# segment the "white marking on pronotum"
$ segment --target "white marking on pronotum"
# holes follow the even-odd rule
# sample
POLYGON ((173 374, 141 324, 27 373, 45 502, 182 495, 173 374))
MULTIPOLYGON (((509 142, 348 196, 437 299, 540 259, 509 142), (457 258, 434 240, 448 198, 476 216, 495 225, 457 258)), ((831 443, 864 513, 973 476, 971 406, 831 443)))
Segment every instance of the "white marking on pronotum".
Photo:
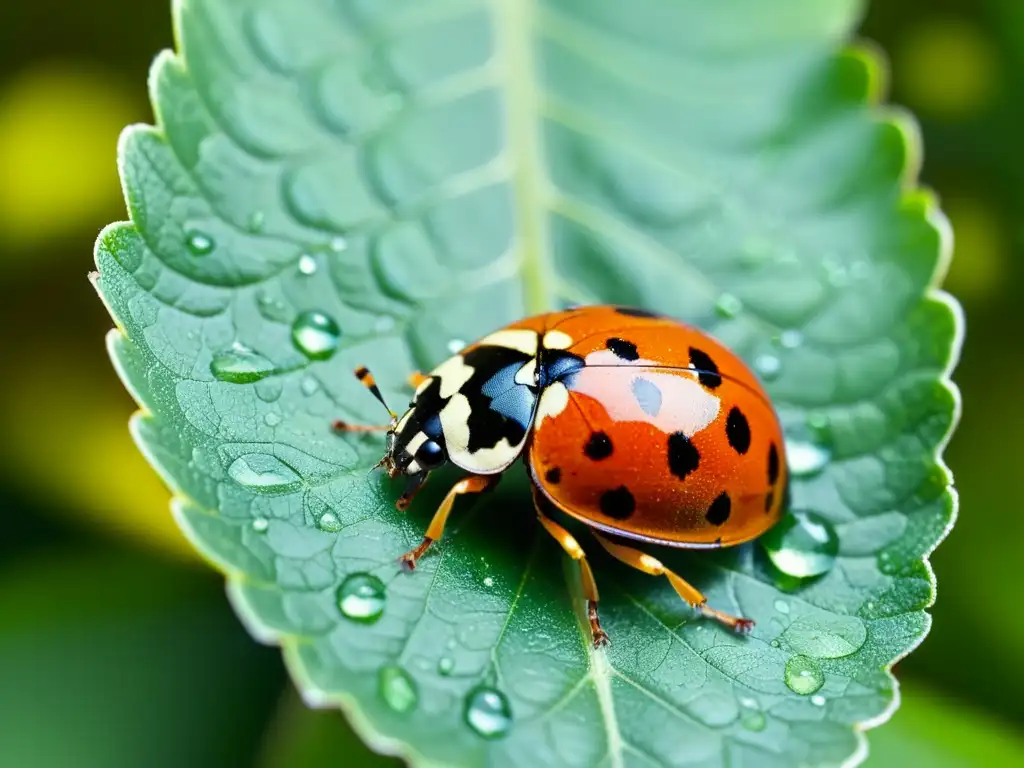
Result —
POLYGON ((537 384, 537 364, 535 359, 531 359, 524 364, 516 373, 514 379, 516 384, 531 386, 537 384))
POLYGON ((547 349, 567 349, 573 342, 572 338, 563 331, 555 330, 551 330, 546 333, 543 339, 543 347, 547 349))
POLYGON ((449 398, 461 389, 473 375, 474 369, 466 363, 462 355, 455 355, 439 365, 431 372, 431 376, 439 378, 441 382, 439 393, 442 398, 449 398))
POLYGON ((504 329, 488 335, 479 342, 477 346, 501 346, 519 351, 530 356, 535 356, 538 348, 538 338, 536 332, 525 329, 504 329))

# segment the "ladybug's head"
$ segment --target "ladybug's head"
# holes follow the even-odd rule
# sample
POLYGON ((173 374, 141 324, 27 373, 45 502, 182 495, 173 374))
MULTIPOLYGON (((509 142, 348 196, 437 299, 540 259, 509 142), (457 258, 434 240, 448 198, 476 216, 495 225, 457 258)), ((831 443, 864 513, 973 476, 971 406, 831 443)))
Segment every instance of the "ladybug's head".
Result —
POLYGON ((386 409, 392 418, 387 432, 385 453, 377 466, 383 468, 392 480, 404 475, 407 479, 405 491, 395 504, 400 509, 405 509, 424 482, 429 472, 442 466, 448 459, 444 446, 437 409, 430 408, 427 401, 416 399, 405 414, 400 418, 388 407, 368 370, 362 367, 356 370, 356 375, 386 409))

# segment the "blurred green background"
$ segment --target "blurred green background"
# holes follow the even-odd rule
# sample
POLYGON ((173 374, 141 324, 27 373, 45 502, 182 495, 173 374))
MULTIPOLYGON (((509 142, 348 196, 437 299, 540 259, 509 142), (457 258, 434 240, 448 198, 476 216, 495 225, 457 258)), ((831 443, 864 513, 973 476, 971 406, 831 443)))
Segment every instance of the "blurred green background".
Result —
MULTIPOLYGON (((125 426, 133 406, 108 363, 102 338, 111 323, 87 281, 94 238, 104 223, 124 217, 114 161, 116 135, 126 123, 152 120, 145 87, 149 62, 172 41, 167 0, 38 0, 0 4, 0 314, 4 363, 0 386, 0 494, 4 523, 0 540, 0 766, 363 766, 396 764, 365 752, 336 715, 307 712, 291 690, 277 652, 251 641, 229 609, 220 578, 199 562, 170 519, 166 491, 132 445, 125 426)), ((1024 665, 1019 654, 1024 616, 1017 603, 1023 523, 1016 500, 1020 435, 1024 428, 1024 346, 1018 291, 1024 291, 1024 149, 1017 133, 1024 121, 1024 3, 1020 0, 876 0, 861 33, 882 46, 892 62, 891 99, 917 113, 925 139, 924 182, 937 189, 956 232, 956 257, 946 285, 966 307, 970 337, 956 379, 964 395, 965 416, 947 455, 963 501, 960 523, 932 560, 941 583, 933 630, 925 645, 897 667, 905 703, 890 725, 873 734, 870 766, 1017 765, 1024 753, 1024 665)))

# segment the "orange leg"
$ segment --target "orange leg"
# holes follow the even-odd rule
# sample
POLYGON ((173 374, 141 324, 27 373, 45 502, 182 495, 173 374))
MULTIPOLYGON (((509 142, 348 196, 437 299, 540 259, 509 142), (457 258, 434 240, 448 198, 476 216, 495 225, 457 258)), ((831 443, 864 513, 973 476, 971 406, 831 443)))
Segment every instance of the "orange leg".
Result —
POLYGON ((645 573, 656 576, 665 576, 682 599, 704 616, 715 620, 740 633, 749 631, 755 625, 752 620, 733 616, 708 606, 705 596, 698 590, 672 571, 667 568, 657 559, 634 548, 616 543, 595 532, 595 537, 609 553, 617 559, 645 573))
POLYGON ((597 586, 591 569, 583 550, 571 533, 547 516, 542 510, 542 505, 546 500, 538 495, 542 492, 533 486, 534 504, 539 521, 544 528, 560 545, 571 558, 579 563, 584 594, 587 600, 588 615, 594 646, 601 647, 609 644, 608 634, 601 627, 597 612, 597 605, 599 598, 597 586))
POLYGON ((500 479, 500 474, 495 475, 472 475, 461 480, 453 486, 439 506, 433 517, 422 542, 417 546, 403 555, 399 559, 404 568, 411 570, 415 569, 418 559, 424 554, 434 541, 438 540, 442 535, 448 518, 457 497, 463 495, 480 493, 492 489, 500 479))
POLYGON ((421 384, 430 377, 429 376, 417 371, 410 374, 407 379, 408 384, 414 389, 418 389, 421 384))

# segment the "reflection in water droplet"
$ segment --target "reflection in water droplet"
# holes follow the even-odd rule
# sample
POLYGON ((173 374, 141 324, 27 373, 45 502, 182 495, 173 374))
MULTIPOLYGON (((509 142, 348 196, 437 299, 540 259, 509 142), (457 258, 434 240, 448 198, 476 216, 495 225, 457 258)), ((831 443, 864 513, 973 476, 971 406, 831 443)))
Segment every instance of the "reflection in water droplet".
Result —
POLYGON ((309 254, 302 254, 298 261, 298 269, 301 274, 306 275, 312 275, 317 272, 318 266, 316 258, 309 254))
POLYGON ((455 338, 457 339, 452 339, 448 342, 447 347, 448 351, 452 354, 456 354, 466 347, 466 343, 464 340, 455 338))
POLYGON ((258 517, 252 520, 251 525, 253 531, 259 533, 263 533, 267 531, 269 527, 269 522, 266 518, 258 517))
POLYGON ((826 573, 833 567, 839 548, 839 539, 832 525, 821 515, 808 511, 792 511, 760 538, 760 542, 775 566, 785 574, 800 578, 806 578, 826 573))
POLYGON ((254 491, 265 493, 282 493, 292 490, 301 484, 301 478, 292 470, 275 457, 267 454, 246 454, 235 459, 228 468, 228 475, 238 484, 254 491))
POLYGON ((756 732, 764 730, 766 723, 766 718, 764 713, 754 699, 746 697, 739 698, 740 710, 740 724, 748 730, 756 732))
POLYGON ((808 695, 814 693, 821 688, 824 682, 824 675, 819 665, 807 656, 795 655, 788 660, 785 667, 785 683, 794 692, 801 695, 808 695))
POLYGON ((333 512, 326 512, 317 519, 317 526, 323 531, 331 533, 340 531, 342 527, 341 521, 338 518, 333 512))
POLYGON ((831 452, 827 449, 814 443, 798 440, 786 440, 786 453, 789 470, 794 477, 809 477, 820 473, 827 465, 831 457, 831 452))
POLYGON ((465 720, 474 731, 485 738, 497 738, 506 734, 512 725, 512 715, 510 705, 506 696, 498 690, 485 686, 481 686, 470 691, 467 696, 464 714, 465 720))
POLYGON ((778 357, 768 354, 757 355, 754 361, 754 366, 759 375, 766 380, 771 380, 775 378, 779 375, 781 368, 781 362, 778 357))
POLYGON ((340 329, 336 321, 331 317, 319 311, 306 311, 299 314, 292 325, 291 336, 294 345, 309 358, 315 360, 324 360, 330 358, 338 346, 340 334, 340 329))
POLYGON ((816 706, 824 706, 826 702, 825 697, 818 694, 816 694, 811 697, 811 702, 816 706))
POLYGON ((783 614, 788 614, 790 610, 789 604, 785 601, 781 599, 777 599, 774 603, 775 610, 783 614))
POLYGON ((400 713, 406 713, 415 708, 418 702, 418 692, 416 684, 406 671, 397 665, 387 665, 379 669, 378 676, 378 692, 386 704, 394 711, 400 713))
POLYGON ((792 349, 799 347, 803 342, 803 336, 801 332, 796 330, 791 329, 782 332, 779 337, 779 343, 783 348, 792 349))
POLYGON ((726 318, 733 318, 740 314, 743 308, 742 300, 732 294, 726 293, 721 294, 716 302, 715 307, 717 314, 726 318))
POLYGON ((348 241, 343 236, 336 236, 330 240, 329 247, 333 252, 338 253, 344 252, 348 247, 348 241))
POLYGON ((274 427, 281 423, 281 417, 277 413, 271 412, 267 412, 264 417, 264 423, 269 427, 274 427))
POLYGON ((212 252, 216 246, 216 244, 212 237, 198 230, 189 230, 186 234, 186 246, 191 253, 196 256, 203 256, 212 252))
POLYGON ((337 597, 339 609, 344 616, 350 619, 365 623, 372 623, 378 620, 384 611, 386 600, 386 588, 382 581, 376 576, 366 573, 356 573, 348 576, 339 587, 337 597))
POLYGON ((454 660, 450 657, 443 657, 438 661, 437 670, 438 674, 442 676, 449 676, 452 672, 454 668, 454 660))
POLYGON ((238 384, 255 382, 273 373, 275 369, 273 364, 269 360, 250 349, 237 344, 230 349, 215 354, 211 362, 210 369, 212 374, 221 381, 238 384))

